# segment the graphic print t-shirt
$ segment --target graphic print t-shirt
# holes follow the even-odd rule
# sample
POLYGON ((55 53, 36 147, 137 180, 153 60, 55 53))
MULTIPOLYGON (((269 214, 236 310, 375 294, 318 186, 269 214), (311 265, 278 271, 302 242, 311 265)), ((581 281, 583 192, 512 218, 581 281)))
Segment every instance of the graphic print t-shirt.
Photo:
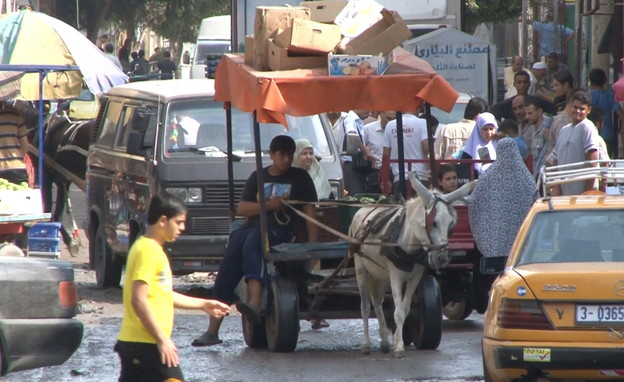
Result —
MULTIPOLYGON (((283 174, 278 176, 272 176, 269 172, 267 167, 262 170, 262 175, 264 183, 265 199, 271 196, 280 196, 286 199, 310 202, 315 202, 318 200, 314 184, 310 176, 307 171, 299 168, 292 167, 283 174)), ((277 213, 270 212, 267 214, 269 224, 277 224, 286 225, 292 232, 296 226, 295 224, 300 219, 295 212, 286 207, 277 213)), ((247 180, 240 200, 258 202, 257 172, 253 172, 247 180)), ((259 224, 259 215, 248 219, 248 224, 256 225, 259 224)), ((301 211, 303 206, 299 205, 295 207, 301 211)))

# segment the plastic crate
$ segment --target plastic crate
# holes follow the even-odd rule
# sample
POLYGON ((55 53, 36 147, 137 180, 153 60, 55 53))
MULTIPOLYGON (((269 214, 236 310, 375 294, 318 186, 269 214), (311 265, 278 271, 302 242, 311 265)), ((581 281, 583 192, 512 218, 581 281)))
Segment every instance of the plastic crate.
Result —
POLYGON ((33 237, 51 238, 55 238, 59 237, 61 227, 61 223, 53 222, 47 222, 45 223, 37 223, 32 226, 28 231, 28 236, 32 238, 33 237))
POLYGON ((49 252, 54 253, 59 251, 60 238, 48 238, 30 237, 28 240, 28 248, 29 256, 31 252, 49 252))

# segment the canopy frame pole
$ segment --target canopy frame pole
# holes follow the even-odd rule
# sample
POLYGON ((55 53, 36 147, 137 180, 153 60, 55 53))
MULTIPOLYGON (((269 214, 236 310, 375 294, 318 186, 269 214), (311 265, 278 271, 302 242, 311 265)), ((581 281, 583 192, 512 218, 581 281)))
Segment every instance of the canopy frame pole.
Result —
POLYGON ((258 196, 258 201, 260 209, 260 217, 259 215, 262 243, 263 257, 266 257, 270 250, 269 245, 268 230, 264 189, 264 181, 262 172, 263 168, 261 143, 260 140, 260 125, 257 119, 257 112, 255 109, 252 113, 253 119, 253 133, 255 153, 257 178, 258 196))
POLYGON ((430 183, 433 189, 438 186, 437 172, 434 151, 434 134, 431 116, 431 104, 424 102, 425 110, 425 115, 427 127, 428 148, 429 152, 430 176, 430 183))
POLYGON ((402 113, 401 111, 396 111, 397 143, 397 157, 399 166, 398 171, 399 171, 398 188, 398 192, 406 199, 405 177, 404 156, 404 141, 402 113))
POLYGON ((38 168, 38 182, 40 190, 42 194, 42 201, 43 199, 43 181, 44 151, 43 149, 44 145, 44 121, 43 114, 44 116, 43 99, 43 82, 47 74, 47 70, 43 69, 39 69, 39 102, 38 106, 39 128, 39 145, 38 168))
POLYGON ((235 208, 234 190, 233 161, 233 147, 232 128, 231 102, 225 102, 226 116, 226 129, 227 151, 227 167, 228 181, 229 213, 230 222, 233 223, 236 215, 235 208))

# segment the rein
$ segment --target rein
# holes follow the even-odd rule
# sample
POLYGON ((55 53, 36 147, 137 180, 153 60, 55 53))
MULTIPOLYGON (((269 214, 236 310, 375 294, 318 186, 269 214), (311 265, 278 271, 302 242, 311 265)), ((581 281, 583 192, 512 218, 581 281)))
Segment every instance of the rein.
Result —
MULTIPOLYGON (((324 224, 293 207, 294 204, 329 205, 335 205, 341 203, 329 202, 308 202, 293 200, 283 200, 283 203, 289 208, 294 211, 297 215, 310 222, 344 240, 348 241, 350 244, 359 246, 363 245, 367 245, 385 247, 399 247, 399 244, 387 242, 375 242, 365 241, 367 234, 361 240, 342 233, 324 224)), ((404 207, 403 205, 397 204, 382 204, 373 206, 370 204, 350 204, 342 203, 343 205, 369 207, 373 207, 369 214, 373 212, 377 208, 387 208, 404 207)), ((443 249, 449 245, 418 245, 411 245, 411 247, 422 248, 428 247, 430 250, 443 249)), ((445 202, 441 197, 440 200, 445 202)))

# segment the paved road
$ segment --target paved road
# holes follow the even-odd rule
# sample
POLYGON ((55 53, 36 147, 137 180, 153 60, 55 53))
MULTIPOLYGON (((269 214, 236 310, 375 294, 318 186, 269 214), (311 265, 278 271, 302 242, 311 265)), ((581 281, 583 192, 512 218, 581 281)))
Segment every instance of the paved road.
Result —
MULTIPOLYGON (((246 347, 243 341, 240 326, 240 316, 235 313, 225 319, 221 334, 224 344, 206 348, 194 348, 190 346, 191 340, 206 330, 207 316, 177 312, 173 338, 179 349, 187 381, 341 381, 439 381, 481 381, 483 377, 480 344, 483 327, 482 316, 475 313, 464 321, 444 321, 442 342, 436 351, 419 351, 411 347, 406 348, 406 358, 398 360, 379 352, 376 320, 371 320, 373 351, 369 356, 362 356, 359 350, 362 331, 362 320, 330 320, 331 327, 321 330, 312 330, 308 322, 301 320, 301 330, 297 347, 294 353, 274 353, 264 350, 253 350, 246 347)), ((116 381, 119 370, 119 363, 113 348, 121 319, 120 292, 117 288, 94 294, 94 272, 84 269, 85 252, 76 259, 76 276, 79 281, 79 294, 88 293, 94 301, 87 301, 87 314, 77 315, 85 324, 85 333, 81 346, 70 360, 63 365, 30 371, 19 372, 0 378, 1 382, 70 381, 88 382, 116 381)), ((71 194, 76 220, 80 228, 86 227, 84 193, 73 188, 71 194)), ((183 290, 198 284, 186 284, 178 280, 177 289, 183 290)), ((84 241, 83 252, 87 247, 86 238, 82 235, 84 241)), ((65 251, 61 258, 68 259, 65 251)))

